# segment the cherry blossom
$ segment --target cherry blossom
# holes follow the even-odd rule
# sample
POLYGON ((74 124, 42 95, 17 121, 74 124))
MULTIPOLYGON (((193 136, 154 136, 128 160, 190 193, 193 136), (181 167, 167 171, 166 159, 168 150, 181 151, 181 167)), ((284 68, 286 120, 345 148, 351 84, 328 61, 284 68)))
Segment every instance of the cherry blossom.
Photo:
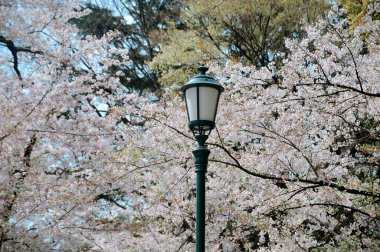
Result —
MULTIPOLYGON (((0 166, 1 238, 0 247, 2 251, 193 251, 195 247, 195 183, 194 162, 191 151, 196 143, 187 128, 186 108, 182 96, 175 88, 162 90, 158 101, 127 92, 120 80, 121 72, 113 73, 112 66, 130 64, 125 51, 113 48, 109 42, 120 35, 113 30, 101 38, 81 37, 69 20, 89 13, 73 1, 17 0, 1 2, 0 39, 0 166)), ((326 17, 307 29, 306 38, 286 41, 290 53, 281 67, 272 65, 262 69, 229 62, 224 65, 209 63, 210 73, 218 77, 225 90, 221 97, 215 130, 211 134, 207 144, 211 151, 206 184, 206 251, 296 251, 317 249, 350 251, 375 251, 379 246, 379 206, 380 122, 379 22, 366 17, 363 24, 350 33, 339 9, 334 9, 326 17)), ((373 5, 373 11, 379 12, 379 5, 373 5)))

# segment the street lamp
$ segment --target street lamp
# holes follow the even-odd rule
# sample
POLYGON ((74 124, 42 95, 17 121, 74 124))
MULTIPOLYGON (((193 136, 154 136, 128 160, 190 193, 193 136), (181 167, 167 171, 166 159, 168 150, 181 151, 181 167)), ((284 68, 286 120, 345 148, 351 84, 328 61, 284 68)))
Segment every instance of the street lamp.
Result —
POLYGON ((193 150, 193 152, 195 159, 196 185, 196 252, 205 252, 205 178, 207 170, 208 157, 210 152, 205 143, 211 131, 215 126, 215 120, 220 94, 225 89, 219 85, 216 79, 210 76, 206 75, 208 68, 204 66, 198 68, 199 74, 188 81, 181 89, 183 92, 185 97, 188 117, 189 121, 188 125, 199 145, 193 150))

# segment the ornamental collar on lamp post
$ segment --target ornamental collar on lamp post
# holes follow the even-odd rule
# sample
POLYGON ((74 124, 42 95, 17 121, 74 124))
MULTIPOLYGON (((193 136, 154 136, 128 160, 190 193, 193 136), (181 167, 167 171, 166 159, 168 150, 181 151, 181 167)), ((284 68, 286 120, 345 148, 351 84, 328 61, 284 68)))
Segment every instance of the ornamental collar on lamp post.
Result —
POLYGON ((203 146, 207 138, 211 131, 215 126, 215 122, 220 94, 224 89, 218 82, 216 79, 210 76, 206 75, 208 68, 204 66, 200 66, 198 69, 199 73, 187 82, 181 89, 184 93, 189 121, 188 125, 200 145, 203 146))

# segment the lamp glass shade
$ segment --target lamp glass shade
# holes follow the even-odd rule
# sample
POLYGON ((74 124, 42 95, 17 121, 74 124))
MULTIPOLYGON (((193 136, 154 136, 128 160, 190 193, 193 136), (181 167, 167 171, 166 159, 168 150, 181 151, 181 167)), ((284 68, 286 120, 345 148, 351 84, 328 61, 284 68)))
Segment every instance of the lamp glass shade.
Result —
POLYGON ((187 105, 189 116, 189 121, 193 121, 198 120, 215 122, 216 108, 218 103, 219 93, 220 92, 218 89, 206 86, 198 86, 187 89, 185 93, 187 105))
POLYGON ((217 85, 206 85, 198 84, 185 89, 185 96, 188 114, 189 120, 189 126, 192 131, 195 135, 208 135, 215 125, 215 120, 219 98, 221 90, 217 85))
POLYGON ((189 121, 196 120, 197 120, 197 87, 193 87, 188 89, 185 91, 185 96, 187 108, 188 113, 189 121))

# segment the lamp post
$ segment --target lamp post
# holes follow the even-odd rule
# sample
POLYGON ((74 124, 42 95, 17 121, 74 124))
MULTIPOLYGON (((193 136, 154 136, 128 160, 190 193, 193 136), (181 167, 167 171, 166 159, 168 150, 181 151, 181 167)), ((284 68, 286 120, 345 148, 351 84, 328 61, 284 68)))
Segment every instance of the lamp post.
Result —
POLYGON ((195 159, 196 185, 196 252, 205 252, 205 181, 207 169, 208 157, 211 151, 204 145, 211 131, 215 126, 215 120, 220 94, 225 89, 219 85, 216 79, 210 76, 206 75, 208 68, 204 66, 198 68, 199 74, 188 81, 181 89, 184 93, 189 121, 188 125, 194 136, 198 144, 198 145, 193 151, 195 159))

